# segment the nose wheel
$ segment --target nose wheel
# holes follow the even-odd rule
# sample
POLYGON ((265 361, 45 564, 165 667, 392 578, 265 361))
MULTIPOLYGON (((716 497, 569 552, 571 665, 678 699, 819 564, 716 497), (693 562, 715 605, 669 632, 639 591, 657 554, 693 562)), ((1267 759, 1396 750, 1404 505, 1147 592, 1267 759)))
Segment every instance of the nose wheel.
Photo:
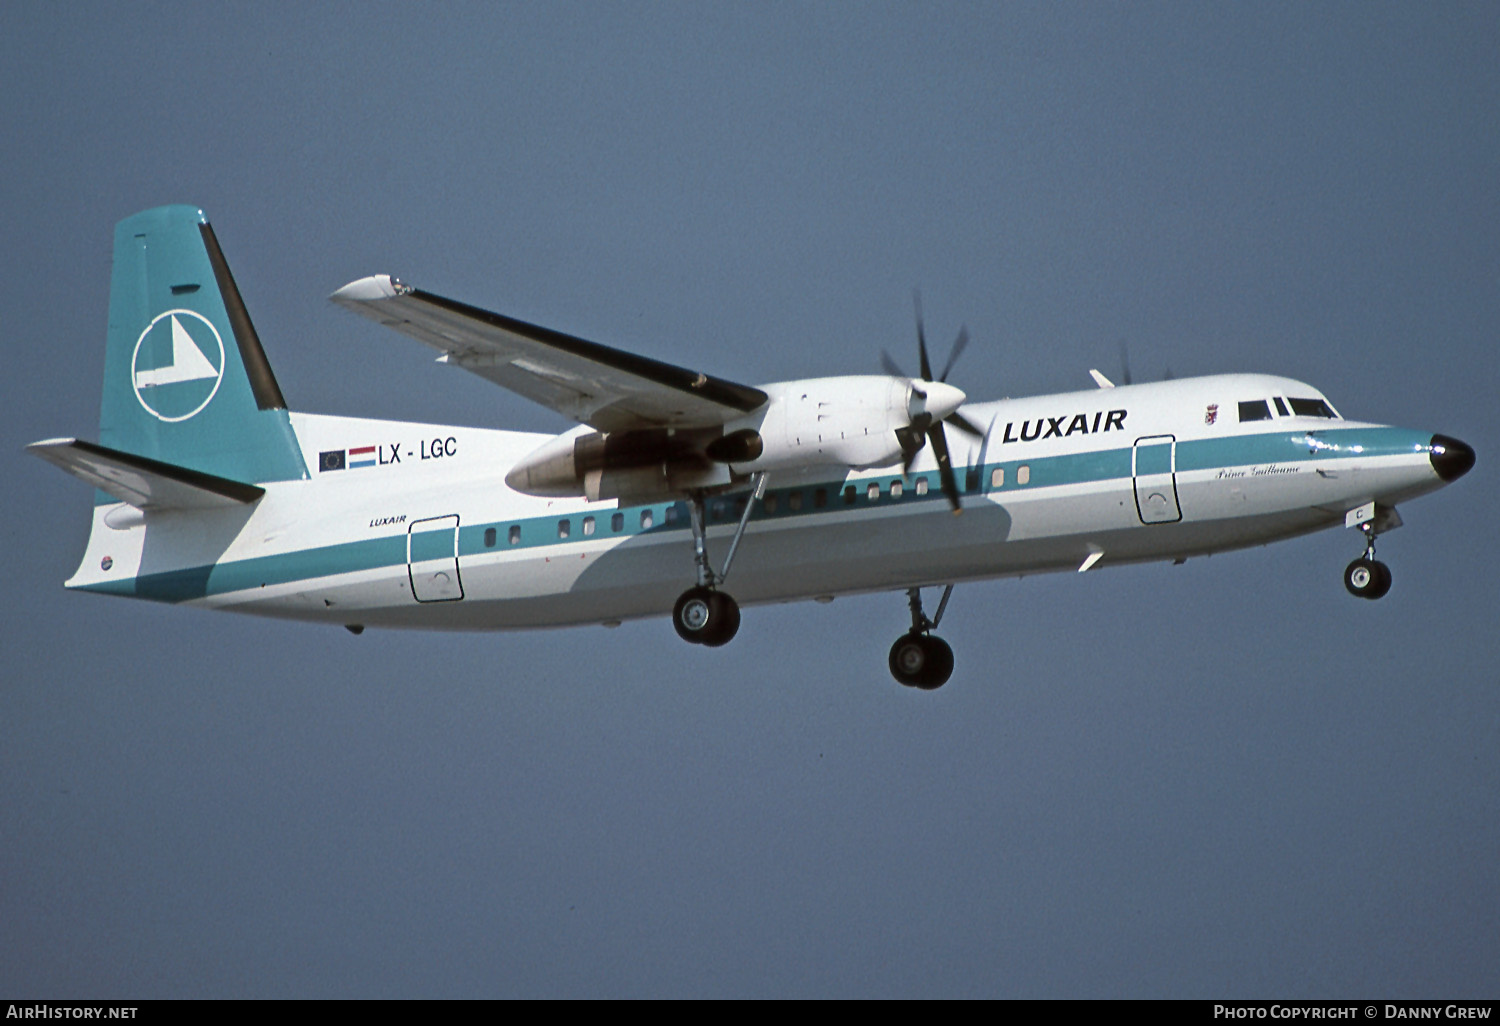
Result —
POLYGON ((1344 571, 1344 584, 1349 593, 1358 597, 1374 600, 1382 597, 1389 592, 1392 582, 1392 575, 1388 566, 1375 558, 1375 532, 1366 525, 1361 528, 1366 536, 1366 550, 1363 556, 1351 562, 1344 571))

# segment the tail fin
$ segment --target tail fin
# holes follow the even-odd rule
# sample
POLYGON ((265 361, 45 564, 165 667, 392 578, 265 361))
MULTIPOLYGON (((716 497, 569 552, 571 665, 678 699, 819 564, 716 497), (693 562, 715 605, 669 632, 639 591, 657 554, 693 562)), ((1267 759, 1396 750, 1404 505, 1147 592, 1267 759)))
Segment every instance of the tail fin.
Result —
POLYGON ((100 430, 102 444, 123 452, 238 481, 259 482, 307 478, 307 469, 287 414, 286 405, 213 232, 201 209, 178 205, 152 209, 127 218, 116 226, 100 430))

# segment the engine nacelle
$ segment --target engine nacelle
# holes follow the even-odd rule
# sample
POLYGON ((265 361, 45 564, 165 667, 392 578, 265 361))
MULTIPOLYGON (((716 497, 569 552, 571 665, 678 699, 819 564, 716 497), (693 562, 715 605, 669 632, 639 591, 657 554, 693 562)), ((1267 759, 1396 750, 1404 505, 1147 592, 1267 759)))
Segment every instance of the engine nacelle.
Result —
MULTIPOLYGON (((657 429, 602 434, 584 426, 554 438, 520 460, 505 477, 508 486, 523 493, 551 497, 584 497, 590 500, 617 499, 627 503, 672 500, 691 490, 723 489, 734 482, 727 462, 715 462, 705 453, 713 444, 728 442, 721 429, 691 430, 657 429)), ((741 443, 735 451, 746 451, 741 443)))
POLYGON ((730 461, 737 474, 782 468, 827 465, 861 469, 900 461, 903 452, 896 431, 912 423, 913 384, 905 379, 882 376, 851 376, 786 382, 761 387, 772 398, 762 412, 725 426, 728 431, 753 424, 763 440, 763 451, 755 459, 730 461))
POLYGON ((645 502, 673 499, 689 491, 725 490, 758 471, 817 467, 864 468, 898 463, 903 458, 903 439, 908 446, 926 429, 919 426, 949 415, 964 399, 963 393, 949 385, 883 376, 855 376, 801 380, 762 386, 770 400, 757 411, 718 427, 694 429, 655 428, 603 434, 582 426, 551 440, 518 462, 506 476, 508 486, 531 495, 645 502))

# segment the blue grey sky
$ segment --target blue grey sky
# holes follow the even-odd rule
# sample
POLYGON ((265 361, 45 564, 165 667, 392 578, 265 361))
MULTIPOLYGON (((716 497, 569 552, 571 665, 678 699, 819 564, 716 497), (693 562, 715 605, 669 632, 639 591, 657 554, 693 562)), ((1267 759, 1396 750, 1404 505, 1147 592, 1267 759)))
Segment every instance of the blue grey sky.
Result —
POLYGON ((1500 270, 1500 16, 1490 3, 43 4, 0 5, 4 259, 4 565, 11 596, 0 633, 0 994, 46 997, 337 996, 1494 996, 1500 988, 1500 663, 1494 530, 1500 270), (1361 541, 1345 531, 1190 562, 961 586, 942 629, 959 660, 952 682, 932 695, 897 687, 884 660, 907 615, 899 593, 747 610, 739 637, 720 651, 681 645, 667 621, 508 635, 344 631, 64 593, 87 536, 89 490, 20 450, 44 436, 96 437, 112 227, 137 209, 195 203, 210 215, 290 404, 303 411, 555 431, 568 424, 325 302, 347 280, 385 271, 444 295, 742 382, 877 371, 881 348, 912 364, 911 288, 920 285, 937 350, 965 323, 974 339, 952 379, 976 399, 1086 388, 1091 365, 1114 374, 1125 342, 1137 378, 1248 370, 1310 380, 1348 416, 1452 434, 1477 448, 1478 467, 1452 487, 1401 509, 1407 526, 1380 540, 1396 586, 1379 604, 1350 599, 1339 578, 1361 541))

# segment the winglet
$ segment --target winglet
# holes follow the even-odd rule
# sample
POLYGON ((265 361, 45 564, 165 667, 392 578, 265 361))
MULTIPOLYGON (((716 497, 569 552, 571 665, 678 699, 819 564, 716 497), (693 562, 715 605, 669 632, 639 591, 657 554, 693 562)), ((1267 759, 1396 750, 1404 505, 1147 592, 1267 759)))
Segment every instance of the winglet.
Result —
POLYGON ((1089 373, 1100 389, 1110 389, 1115 387, 1114 383, 1105 377, 1101 372, 1096 369, 1090 369, 1089 373))

